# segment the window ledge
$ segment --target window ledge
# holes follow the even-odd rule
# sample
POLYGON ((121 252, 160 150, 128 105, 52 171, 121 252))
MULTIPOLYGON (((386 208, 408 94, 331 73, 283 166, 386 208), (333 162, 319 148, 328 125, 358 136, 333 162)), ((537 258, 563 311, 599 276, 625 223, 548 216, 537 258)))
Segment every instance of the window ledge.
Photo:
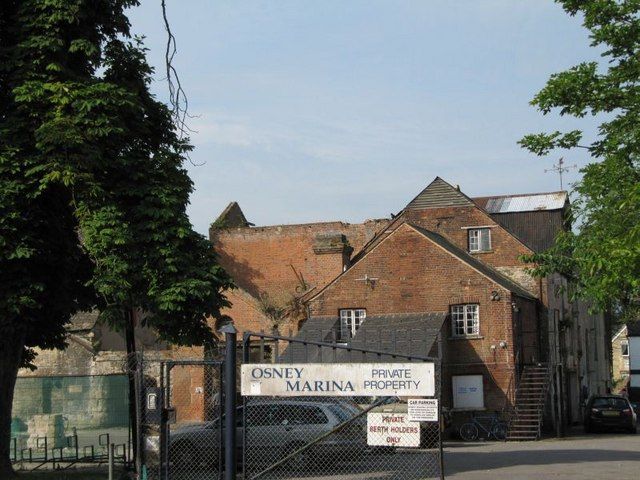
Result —
POLYGON ((494 250, 492 249, 488 250, 474 251, 472 251, 467 252, 473 255, 480 254, 487 254, 494 253, 494 250))
POLYGON ((467 336, 452 336, 448 337, 448 340, 452 340, 456 341, 463 340, 471 340, 484 339, 484 335, 471 335, 467 336))

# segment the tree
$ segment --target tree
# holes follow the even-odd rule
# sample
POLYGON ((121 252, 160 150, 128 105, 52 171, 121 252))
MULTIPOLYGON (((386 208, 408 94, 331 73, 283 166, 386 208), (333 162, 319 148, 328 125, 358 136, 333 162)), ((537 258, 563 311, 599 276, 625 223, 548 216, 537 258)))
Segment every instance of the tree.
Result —
POLYGON ((101 319, 117 329, 130 330, 134 310, 144 310, 143 323, 156 329, 161 337, 175 343, 198 345, 213 339, 205 316, 220 317, 220 309, 228 304, 222 292, 232 284, 217 262, 208 240, 193 231, 185 211, 193 186, 183 166, 190 144, 178 134, 172 112, 149 93, 152 69, 147 65, 141 40, 131 38, 125 9, 138 4, 136 0, 11 0, 0 3, 0 265, 0 478, 10 476, 9 443, 13 389, 18 368, 33 359, 33 347, 50 348, 64 347, 64 327, 74 312, 96 306, 101 312, 101 319))
POLYGON ((589 115, 602 118, 596 139, 584 143, 582 130, 527 135, 519 143, 540 157, 557 149, 586 151, 591 157, 591 162, 581 170, 583 177, 574 187, 575 199, 571 211, 577 230, 563 233, 551 250, 526 259, 538 263, 535 273, 541 276, 554 272, 561 272, 572 280, 573 296, 589 298, 598 309, 618 308, 625 316, 634 315, 634 302, 640 294, 640 127, 640 1, 633 0, 557 0, 570 16, 580 15, 592 41, 591 45, 602 49, 602 61, 581 63, 566 71, 552 75, 545 86, 531 101, 544 115, 552 111, 579 118, 589 115))

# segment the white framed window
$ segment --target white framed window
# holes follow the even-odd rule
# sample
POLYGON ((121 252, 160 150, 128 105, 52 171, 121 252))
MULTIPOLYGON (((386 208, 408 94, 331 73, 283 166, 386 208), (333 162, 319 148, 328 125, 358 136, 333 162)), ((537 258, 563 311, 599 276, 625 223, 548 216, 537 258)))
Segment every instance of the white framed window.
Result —
POLYGON ((366 318, 366 309, 342 309, 339 311, 340 315, 340 341, 348 341, 355 336, 356 333, 366 318))
POLYGON ((628 357, 629 355, 629 346, 628 342, 622 342, 621 345, 621 355, 624 357, 628 357))
POLYGON ((483 375, 452 375, 453 405, 453 409, 484 409, 483 375))
POLYGON ((475 228, 468 230, 468 240, 469 252, 474 252, 491 251, 491 228, 475 228))
POLYGON ((479 335, 479 304, 462 304, 451 306, 452 334, 453 337, 460 337, 475 336, 479 335))

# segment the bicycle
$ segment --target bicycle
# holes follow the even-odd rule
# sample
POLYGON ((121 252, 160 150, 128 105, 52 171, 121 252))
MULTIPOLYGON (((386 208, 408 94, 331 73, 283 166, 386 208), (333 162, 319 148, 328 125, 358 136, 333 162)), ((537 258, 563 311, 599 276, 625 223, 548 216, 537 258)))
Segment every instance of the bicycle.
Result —
POLYGON ((492 438, 498 441, 502 441, 505 439, 507 432, 507 424, 499 419, 498 415, 495 414, 491 415, 479 416, 473 415, 471 421, 460 426, 459 431, 460 437, 466 441, 472 441, 477 440, 481 431, 485 434, 484 437, 487 441, 492 438), (486 426, 479 420, 488 421, 488 425, 486 426))

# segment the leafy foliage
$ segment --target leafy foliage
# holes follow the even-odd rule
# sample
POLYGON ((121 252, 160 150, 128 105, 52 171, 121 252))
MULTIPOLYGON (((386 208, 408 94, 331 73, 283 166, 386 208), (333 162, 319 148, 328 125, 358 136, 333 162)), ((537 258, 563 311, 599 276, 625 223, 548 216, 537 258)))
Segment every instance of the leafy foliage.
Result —
POLYGON ((205 316, 221 317, 219 310, 228 304, 222 292, 232 283, 218 264, 208 241, 192 229, 185 210, 193 186, 182 164, 191 145, 178 135, 170 110, 148 92, 152 74, 140 39, 131 38, 125 9, 138 4, 135 0, 7 0, 0 3, 0 431, 0 477, 9 471, 8 444, 12 391, 18 366, 33 360, 33 347, 64 347, 65 326, 73 312, 96 307, 115 328, 122 328, 128 313, 137 308, 145 311, 144 321, 166 339, 179 343, 202 344, 213 337, 205 316))
MULTIPOLYGON (((152 70, 147 63, 140 38, 131 40, 125 8, 138 4, 132 0, 30 1, 6 3, 3 14, 7 28, 2 47, 4 99, 2 126, 3 142, 1 168, 13 171, 13 184, 4 186, 3 192, 15 192, 13 205, 8 198, 1 205, 14 207, 13 215, 4 216, 22 222, 13 228, 19 239, 33 233, 33 221, 24 221, 25 206, 14 203, 27 197, 35 199, 58 192, 62 199, 57 204, 70 219, 66 231, 68 253, 49 258, 60 266, 66 262, 77 269, 79 258, 90 260, 91 276, 66 275, 93 290, 96 304, 115 327, 121 326, 127 310, 141 308, 148 312, 144 320, 168 339, 182 343, 201 343, 211 335, 204 315, 218 316, 226 301, 221 293, 231 282, 217 262, 208 242, 193 231, 184 210, 193 186, 182 164, 190 147, 186 140, 179 138, 169 109, 149 93, 152 70)), ((13 255, 24 258, 46 252, 22 242, 12 245, 13 255)), ((70 297, 64 317, 83 304, 70 297)), ((57 224, 58 210, 43 217, 44 224, 57 224)), ((35 306, 43 304, 26 294, 22 296, 35 306)), ((77 285, 67 290, 72 297, 80 291, 77 285)), ((23 280, 34 288, 29 276, 23 280)), ((38 237, 45 245, 51 239, 38 237)), ((3 232, 1 241, 9 241, 3 232)), ((46 287, 38 287, 47 296, 46 287)))
POLYGON ((582 148, 588 151, 594 161, 581 170, 583 177, 575 186, 576 199, 572 207, 572 219, 580 230, 562 234, 553 249, 526 259, 539 264, 534 273, 542 275, 557 271, 573 279, 574 294, 591 299, 600 308, 620 307, 627 315, 633 314, 634 304, 640 294, 640 130, 640 3, 636 0, 557 0, 569 15, 580 15, 586 28, 590 31, 591 45, 603 49, 602 62, 584 62, 566 71, 552 75, 545 87, 531 101, 544 115, 552 111, 579 118, 591 115, 602 117, 597 138, 584 146, 582 131, 542 133, 525 136, 519 143, 537 155, 545 155, 556 149, 582 148))
POLYGON ((223 292, 232 282, 218 264, 208 241, 193 231, 185 210, 193 186, 183 165, 190 144, 178 135, 170 110, 149 93, 152 72, 140 39, 130 37, 126 8, 138 5, 136 0, 6 0, 0 3, 0 477, 9 473, 8 444, 12 392, 18 367, 33 360, 33 347, 51 348, 64 346, 66 324, 74 312, 97 307, 115 328, 121 328, 133 309, 145 310, 144 321, 164 338, 179 343, 202 344, 213 337, 205 316, 220 317, 220 309, 227 305, 223 292))

